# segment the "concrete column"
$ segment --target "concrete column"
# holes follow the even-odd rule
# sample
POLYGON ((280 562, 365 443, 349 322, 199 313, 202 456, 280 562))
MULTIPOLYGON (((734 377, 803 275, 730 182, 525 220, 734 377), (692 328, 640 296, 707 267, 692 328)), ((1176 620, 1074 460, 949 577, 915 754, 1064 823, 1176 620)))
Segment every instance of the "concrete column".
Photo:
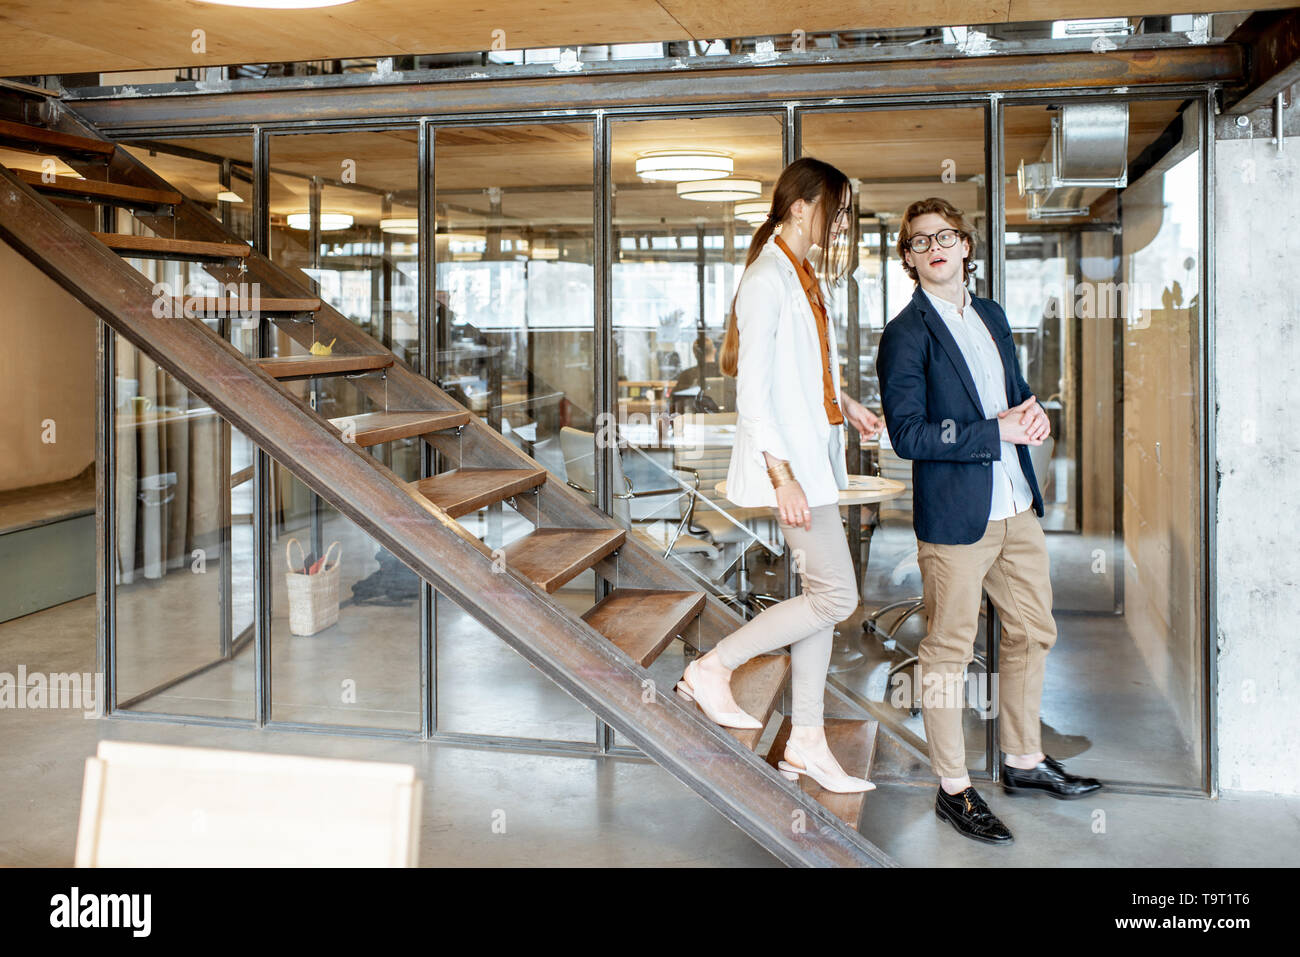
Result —
POLYGON ((1217 499, 1218 759, 1221 788, 1300 794, 1300 432, 1298 418, 1300 371, 1300 136, 1289 137, 1280 152, 1272 138, 1271 119, 1260 110, 1243 126, 1227 115, 1217 118, 1214 201, 1216 384, 1218 408, 1214 423, 1219 483, 1217 499))

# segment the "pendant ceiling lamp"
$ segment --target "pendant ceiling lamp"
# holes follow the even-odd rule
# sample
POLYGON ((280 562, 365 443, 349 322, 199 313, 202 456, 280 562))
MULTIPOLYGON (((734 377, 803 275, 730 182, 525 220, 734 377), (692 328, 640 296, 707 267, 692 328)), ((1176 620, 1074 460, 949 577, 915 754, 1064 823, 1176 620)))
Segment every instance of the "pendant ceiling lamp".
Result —
POLYGON ((705 202, 718 202, 754 200, 761 196, 762 186, 758 180, 727 178, 723 179, 701 180, 678 183, 676 187, 679 198, 705 202))
POLYGON ((767 218, 771 205, 768 200, 737 202, 734 208, 734 217, 752 226, 757 226, 767 218))
POLYGON ((705 149, 660 149, 639 154, 635 163, 637 176, 647 180, 677 182, 718 178, 733 173, 733 161, 730 155, 722 151, 705 149))
MULTIPOLYGON (((351 214, 344 213, 322 212, 319 217, 321 231, 328 231, 345 229, 353 226, 354 218, 351 214)), ((311 223, 311 216, 309 212, 288 214, 287 221, 290 228, 301 230, 309 230, 311 223)))
POLYGON ((414 236, 418 234, 418 218, 389 218, 380 220, 380 227, 383 232, 398 235, 414 236))

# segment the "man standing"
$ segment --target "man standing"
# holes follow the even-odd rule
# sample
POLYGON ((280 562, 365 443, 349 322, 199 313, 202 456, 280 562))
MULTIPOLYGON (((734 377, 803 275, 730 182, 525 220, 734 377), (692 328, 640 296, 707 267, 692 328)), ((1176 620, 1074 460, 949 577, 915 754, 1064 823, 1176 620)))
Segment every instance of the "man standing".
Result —
POLYGON ((889 439, 898 456, 913 460, 913 514, 929 631, 918 649, 924 721, 933 769, 940 779, 935 813, 967 837, 993 844, 1011 844, 1012 836, 971 785, 966 767, 962 720, 964 671, 972 656, 985 590, 1003 620, 998 681, 1003 785, 1008 794, 1044 792, 1058 798, 1076 798, 1102 787, 1100 781, 1074 776, 1041 750, 1039 714, 1045 659, 1056 638, 1046 540, 1038 520, 1044 509, 1027 446, 1040 445, 1050 432, 1047 416, 1023 380, 1006 314, 995 301, 972 297, 967 290, 974 233, 960 211, 941 198, 930 198, 909 205, 900 229, 898 250, 906 271, 918 284, 910 304, 885 326, 876 361, 889 439))

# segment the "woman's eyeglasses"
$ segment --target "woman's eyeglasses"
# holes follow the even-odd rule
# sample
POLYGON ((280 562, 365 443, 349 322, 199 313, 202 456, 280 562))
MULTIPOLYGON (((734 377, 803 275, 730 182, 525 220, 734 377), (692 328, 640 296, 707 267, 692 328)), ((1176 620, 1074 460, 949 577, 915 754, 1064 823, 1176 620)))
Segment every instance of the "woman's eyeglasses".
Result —
POLYGON ((908 239, 907 246, 915 253, 924 253, 930 249, 932 239, 942 248, 950 248, 955 245, 962 235, 957 229, 946 229, 934 234, 917 233, 908 239))

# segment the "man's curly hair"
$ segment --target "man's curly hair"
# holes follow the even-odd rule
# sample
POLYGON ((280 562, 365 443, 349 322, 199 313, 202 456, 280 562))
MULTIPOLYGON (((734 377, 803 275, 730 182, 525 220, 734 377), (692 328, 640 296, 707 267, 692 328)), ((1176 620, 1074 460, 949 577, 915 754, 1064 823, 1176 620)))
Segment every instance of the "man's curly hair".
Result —
POLYGON ((944 219, 970 243, 971 254, 963 260, 963 281, 968 281, 977 269, 974 259, 977 246, 976 233, 962 211, 943 198, 937 196, 912 202, 908 207, 901 223, 897 245, 899 259, 906 274, 915 282, 919 282, 916 270, 906 262, 904 253, 910 251, 908 244, 912 236, 911 224, 914 219, 927 214, 936 214, 944 219))

